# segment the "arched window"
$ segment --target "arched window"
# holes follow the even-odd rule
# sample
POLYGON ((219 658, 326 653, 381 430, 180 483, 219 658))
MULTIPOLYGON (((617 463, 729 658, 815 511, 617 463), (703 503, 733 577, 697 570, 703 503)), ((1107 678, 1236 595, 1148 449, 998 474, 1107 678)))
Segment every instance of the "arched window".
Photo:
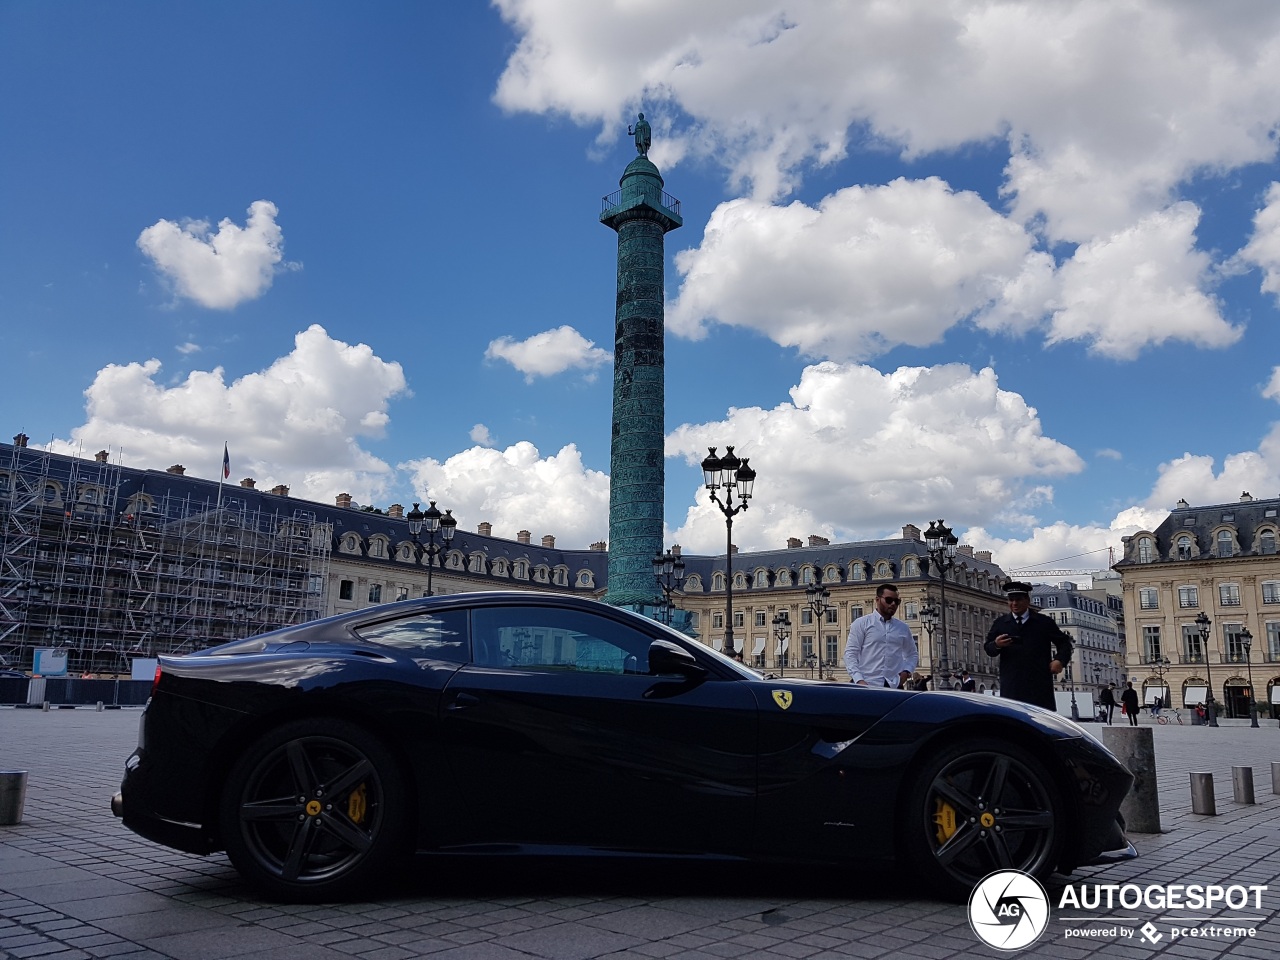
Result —
POLYGON ((1259 553, 1267 555, 1272 555, 1276 553, 1276 532, 1268 529, 1261 532, 1259 536, 1259 553))
POLYGON ((778 586, 789 586, 791 582, 791 575, 789 570, 783 568, 778 571, 775 578, 775 584, 778 586))
POLYGON ((892 576, 891 567, 888 561, 881 560, 876 566, 876 578, 882 580, 889 580, 892 576))
POLYGON ((1224 558, 1233 556, 1233 537, 1231 531, 1223 529, 1218 532, 1217 539, 1217 557, 1224 558))
POLYGON ((1149 537, 1140 537, 1138 544, 1138 562, 1143 563, 1150 563, 1155 559, 1154 552, 1154 541, 1149 537))
POLYGON ((1192 541, 1190 536, 1184 534, 1178 537, 1176 541, 1177 559, 1184 560, 1192 558, 1192 541))
POLYGON ((799 580, 802 585, 808 585, 813 583, 813 568, 807 565, 801 568, 800 573, 799 580))
POLYGON ((725 574, 718 572, 713 575, 713 580, 712 589, 718 591, 725 590, 725 574))
POLYGON ((768 570, 761 568, 755 572, 754 582, 754 586, 758 588, 764 588, 768 586, 768 570))
POLYGON ((850 575, 852 580, 857 581, 865 581, 866 577, 866 573, 864 565, 861 563, 853 563, 850 568, 850 575))
POLYGON ((909 557, 905 559, 903 566, 903 575, 909 577, 915 577, 919 575, 919 569, 917 561, 914 557, 909 557))

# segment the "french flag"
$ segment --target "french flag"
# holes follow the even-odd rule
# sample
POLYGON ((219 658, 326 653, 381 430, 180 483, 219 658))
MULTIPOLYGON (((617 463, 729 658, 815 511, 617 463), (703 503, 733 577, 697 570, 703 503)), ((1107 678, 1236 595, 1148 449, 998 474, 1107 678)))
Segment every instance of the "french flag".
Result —
POLYGON ((222 465, 222 474, 224 479, 229 478, 230 472, 229 452, 227 443, 224 442, 224 453, 222 465))

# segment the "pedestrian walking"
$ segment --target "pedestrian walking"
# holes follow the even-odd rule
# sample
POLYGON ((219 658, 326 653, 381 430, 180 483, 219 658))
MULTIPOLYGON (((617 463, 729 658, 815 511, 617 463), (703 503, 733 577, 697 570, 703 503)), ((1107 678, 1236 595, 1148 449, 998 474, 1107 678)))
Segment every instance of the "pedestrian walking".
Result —
POLYGON ((1125 689, 1122 693, 1121 700, 1126 714, 1132 727, 1138 725, 1139 702, 1138 693, 1134 690, 1132 682, 1128 682, 1125 689))
POLYGON ((1113 722, 1113 716, 1116 706, 1116 702, 1114 690, 1114 684, 1109 684, 1101 690, 1100 700, 1104 713, 1105 722, 1110 726, 1113 722))

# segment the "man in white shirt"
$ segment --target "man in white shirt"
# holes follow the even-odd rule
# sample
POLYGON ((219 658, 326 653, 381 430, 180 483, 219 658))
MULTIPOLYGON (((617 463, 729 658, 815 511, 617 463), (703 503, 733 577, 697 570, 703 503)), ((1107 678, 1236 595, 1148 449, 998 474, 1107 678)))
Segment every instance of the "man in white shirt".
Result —
POLYGON ((905 623, 894 617, 900 603, 897 588, 890 583, 877 586, 874 612, 859 618, 851 625, 844 653, 844 662, 853 684, 896 688, 912 674, 918 663, 918 652, 914 637, 905 623))

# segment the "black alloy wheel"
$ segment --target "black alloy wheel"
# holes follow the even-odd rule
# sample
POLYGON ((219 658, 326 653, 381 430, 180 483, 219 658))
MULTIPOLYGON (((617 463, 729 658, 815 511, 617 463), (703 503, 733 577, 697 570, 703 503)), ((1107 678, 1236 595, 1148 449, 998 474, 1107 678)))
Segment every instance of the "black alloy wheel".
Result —
POLYGON ((1056 867, 1063 840, 1062 807, 1056 784, 1036 757, 1016 745, 983 738, 949 747, 926 759, 910 790, 904 840, 909 860, 945 895, 967 898, 980 880, 995 870, 1018 870, 1043 880, 1056 867))
POLYGON ((366 892, 375 879, 382 879, 389 864, 408 852, 406 826, 409 820, 403 780, 393 757, 378 739, 359 726, 338 720, 324 718, 287 723, 258 740, 231 769, 220 812, 222 836, 232 863, 248 881, 271 896, 286 900, 312 902, 366 892))

